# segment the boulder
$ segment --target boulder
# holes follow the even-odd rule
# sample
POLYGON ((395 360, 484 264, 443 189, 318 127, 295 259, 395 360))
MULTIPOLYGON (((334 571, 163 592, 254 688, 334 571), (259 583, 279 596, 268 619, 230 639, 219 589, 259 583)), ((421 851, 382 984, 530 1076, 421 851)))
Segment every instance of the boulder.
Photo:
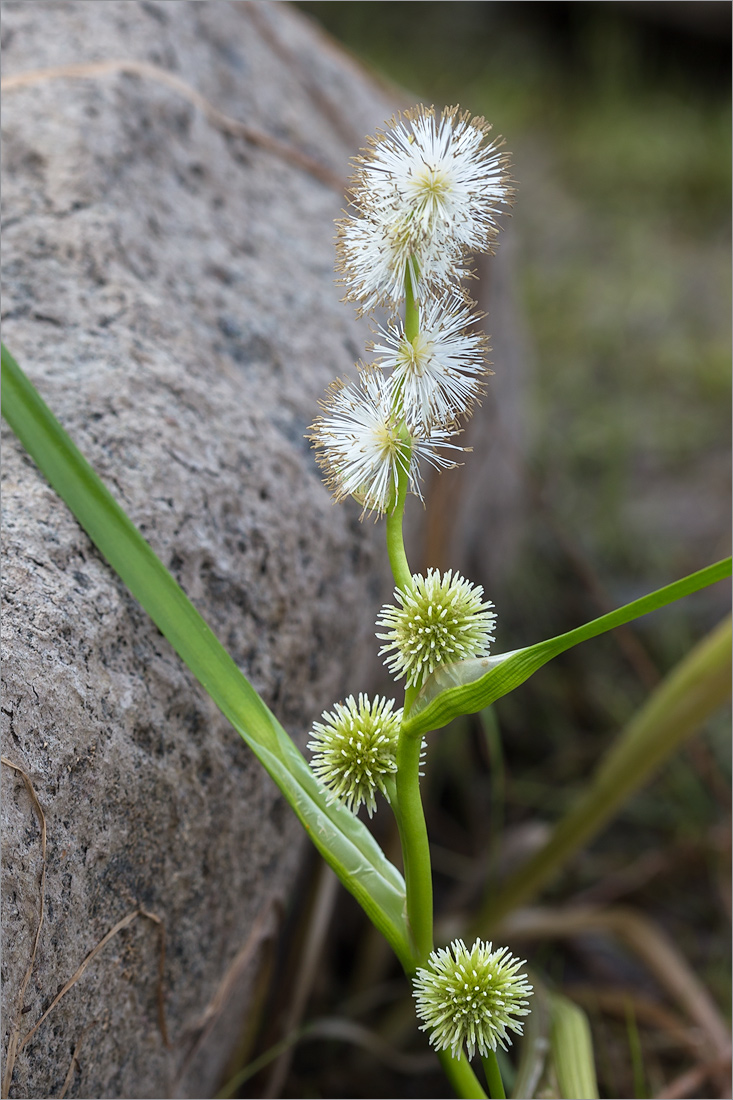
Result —
MULTIPOLYGON (((327 384, 358 358, 368 334, 334 286, 333 223, 344 203, 340 180, 361 139, 394 109, 369 79, 286 4, 105 2, 5 3, 4 8, 4 340, 55 413, 282 723, 303 747, 310 722, 337 699, 364 686, 364 667, 375 659, 374 617, 389 588, 381 530, 352 507, 334 507, 304 438, 327 384), (53 68, 124 61, 64 77, 53 68), (195 95, 246 125, 229 127, 195 95)), ((163 923, 138 915, 103 947, 16 1058, 10 1097, 59 1096, 69 1070, 68 1097, 212 1096, 237 1043, 263 944, 276 926, 277 904, 290 892, 303 852, 300 827, 269 778, 104 561, 8 430, 3 441, 4 607, 3 754, 29 776, 46 820, 45 918, 29 985, 22 991, 38 921, 41 862, 40 823, 20 773, 3 765, 3 1015, 5 1043, 17 1024, 21 1041, 91 951, 122 918, 142 908, 163 923), (160 927, 167 936, 163 978, 159 986, 160 927), (158 1024, 164 1007, 169 1047, 158 1024)))

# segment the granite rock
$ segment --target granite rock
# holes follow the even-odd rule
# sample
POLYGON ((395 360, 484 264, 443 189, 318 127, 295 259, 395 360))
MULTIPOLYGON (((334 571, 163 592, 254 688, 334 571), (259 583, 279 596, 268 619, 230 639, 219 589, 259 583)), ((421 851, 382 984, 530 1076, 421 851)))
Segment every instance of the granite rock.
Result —
MULTIPOLYGON (((4 76, 117 59, 155 67, 135 72, 129 64, 70 78, 46 74, 5 91, 3 124, 4 340, 48 403, 265 700, 302 747, 311 721, 336 699, 363 686, 363 670, 374 658, 375 610, 389 589, 379 530, 352 507, 333 507, 304 437, 326 385, 361 355, 368 330, 340 300, 333 273, 333 221, 344 203, 337 182, 363 136, 394 109, 363 73, 286 4, 73 2, 6 3, 2 12, 4 76), (217 108, 280 142, 274 152, 221 127, 181 90, 161 82, 157 70, 173 74, 217 108), (289 147, 324 165, 323 174, 288 156, 289 147)), ((4 617, 3 753, 28 774, 45 814, 48 834, 44 923, 30 983, 18 1002, 39 915, 40 826, 19 773, 3 766, 3 1014, 5 1043, 16 1022, 23 1038, 91 950, 120 919, 140 908, 161 919, 168 939, 162 991, 170 1047, 159 1029, 159 925, 140 915, 104 947, 16 1058, 10 1097, 55 1097, 72 1067, 67 1097, 213 1096, 242 1028, 263 942, 275 932, 277 903, 291 890, 302 854, 301 830, 274 785, 107 565, 8 431, 3 442, 4 617)))

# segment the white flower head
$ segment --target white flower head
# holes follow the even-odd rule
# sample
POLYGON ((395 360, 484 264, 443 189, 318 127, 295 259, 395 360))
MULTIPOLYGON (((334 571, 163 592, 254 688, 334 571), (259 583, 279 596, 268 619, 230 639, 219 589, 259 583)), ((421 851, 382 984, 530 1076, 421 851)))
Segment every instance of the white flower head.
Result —
POLYGON ((313 771, 331 792, 330 802, 341 800, 354 814, 364 802, 371 817, 376 807, 375 793, 378 789, 389 799, 384 780, 396 771, 396 750, 403 709, 393 711, 394 701, 377 696, 371 702, 365 694, 359 694, 358 704, 352 695, 343 704, 337 703, 332 713, 323 712, 323 722, 314 723, 309 749, 313 752, 312 765, 313 771))
POLYGON ((337 223, 337 269, 341 275, 339 282, 346 290, 344 300, 357 303, 359 317, 381 305, 393 313, 404 297, 406 277, 409 272, 412 287, 418 299, 424 295, 426 287, 442 288, 454 285, 470 274, 470 266, 457 242, 426 236, 415 236, 408 212, 396 210, 389 216, 349 216, 337 223))
POLYGON ((441 665, 488 654, 493 635, 496 616, 490 609, 495 605, 490 601, 482 601, 483 588, 472 584, 450 570, 441 576, 438 570, 428 569, 426 576, 413 575, 411 587, 407 590, 396 588, 394 595, 400 606, 386 604, 382 608, 376 626, 388 630, 375 636, 386 643, 379 651, 380 655, 391 654, 385 662, 396 680, 406 676, 406 686, 421 686, 427 676, 441 665))
POLYGON ((481 117, 471 118, 470 112, 459 112, 458 107, 446 108, 437 118, 434 107, 419 106, 393 118, 369 142, 369 147, 357 161, 359 166, 351 186, 357 205, 377 214, 398 207, 411 217, 415 238, 434 236, 455 240, 471 251, 486 251, 497 233, 496 216, 511 197, 507 157, 498 150, 501 143, 489 141, 490 125, 481 117))
POLYGON ((505 1050, 511 1041, 508 1030, 522 1035, 523 1024, 515 1018, 529 1015, 527 998, 533 991, 525 976, 517 971, 526 963, 511 955, 506 947, 492 951, 492 944, 477 940, 469 951, 462 940, 455 940, 448 949, 440 949, 431 953, 425 968, 418 968, 413 983, 417 1015, 422 1021, 421 1030, 430 1031, 430 1042, 438 1051, 450 1048, 453 1058, 460 1058, 465 1043, 470 1060, 477 1049, 484 1058, 499 1045, 505 1050))
POLYGON ((310 438, 317 450, 317 460, 327 475, 327 482, 337 501, 352 495, 363 506, 364 512, 385 513, 395 502, 400 472, 407 472, 410 490, 419 495, 419 458, 424 457, 437 468, 446 468, 456 464, 439 453, 438 448, 461 449, 448 442, 451 432, 438 427, 426 433, 418 426, 407 427, 399 407, 395 404, 391 381, 377 369, 361 368, 358 385, 338 381, 331 385, 328 399, 320 404, 325 413, 314 421, 310 438))
POLYGON ((393 118, 369 141, 369 145, 356 160, 357 170, 349 189, 358 217, 340 222, 337 248, 347 299, 361 302, 363 311, 380 304, 394 307, 404 296, 405 272, 409 269, 414 295, 421 301, 426 291, 457 283, 468 273, 467 252, 488 251, 498 231, 496 215, 512 201, 507 157, 498 150, 502 142, 490 142, 487 121, 452 107, 436 116, 435 110, 421 105, 393 118))
POLYGON ((469 302, 462 295, 454 294, 446 301, 428 299, 421 312, 420 330, 413 340, 407 340, 402 322, 378 330, 383 342, 373 344, 372 351, 378 355, 379 366, 386 371, 392 371, 393 385, 400 395, 406 419, 420 424, 428 429, 434 425, 448 426, 461 416, 469 416, 474 402, 484 390, 483 380, 489 372, 486 366, 487 340, 483 332, 472 327, 483 315, 472 313, 469 302))

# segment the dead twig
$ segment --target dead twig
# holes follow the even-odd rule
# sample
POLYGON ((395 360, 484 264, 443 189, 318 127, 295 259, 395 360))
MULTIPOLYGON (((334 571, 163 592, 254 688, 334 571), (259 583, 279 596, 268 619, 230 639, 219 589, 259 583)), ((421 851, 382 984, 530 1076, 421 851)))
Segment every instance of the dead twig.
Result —
MULTIPOLYGON (((13 1023, 8 1044, 1 1094, 3 1100, 7 1100, 17 1057, 55 1007, 76 983, 96 956, 117 933, 130 924, 140 915, 158 925, 160 944, 157 995, 159 1025, 164 1044, 169 1048, 164 1006, 163 990, 165 955, 165 927, 160 917, 142 908, 137 908, 120 920, 88 954, 72 977, 61 989, 48 1007, 31 1029, 20 1039, 19 1017, 26 991, 35 963, 45 911, 44 907, 46 868, 47 831, 45 816, 30 779, 24 769, 2 755, 1 762, 16 771, 23 780, 41 824, 41 848, 42 862, 39 886, 40 894, 39 918, 28 967, 19 990, 17 1019, 13 1023)), ((63 1089, 62 1096, 66 1093, 72 1079, 77 1051, 75 1050, 63 1089)), ((77 1050, 89 1026, 82 1032, 77 1045, 77 1050)))
MULTIPOLYGON (((677 1077, 662 1092, 657 1094, 656 1100, 683 1100, 683 1098, 691 1098, 701 1095, 700 1087, 707 1078, 719 1078, 724 1073, 729 1077, 730 1063, 730 1057, 698 1064, 677 1077)), ((730 1096, 730 1088, 720 1095, 730 1096)))
POLYGON ((251 963, 260 944, 275 933, 275 905, 272 898, 259 912, 252 926, 249 936, 232 961, 218 987, 212 999, 206 1007, 197 1024, 195 1038, 176 1075, 174 1085, 175 1089, 216 1023, 247 968, 251 963))
POLYGON ((96 1025, 97 1021, 94 1020, 82 1030, 73 1052, 71 1060, 62 1089, 57 1100, 64 1100, 73 1078, 76 1069, 80 1069, 80 1064, 78 1059, 78 1055, 84 1038, 90 1029, 96 1025))
POLYGON ((677 1014, 662 1004, 631 989, 604 988, 595 986, 572 985, 563 987, 564 994, 590 1012, 596 1011, 617 1017, 623 1020, 627 1020, 629 1004, 633 1007, 634 1016, 638 1023, 665 1033, 676 1048, 685 1047, 694 1059, 699 1059, 704 1042, 699 1029, 691 1026, 677 1014))
POLYGON ((307 1041, 330 1039, 352 1044, 365 1050, 373 1057, 398 1073, 413 1077, 426 1072, 435 1066, 434 1056, 432 1052, 413 1054, 398 1050, 377 1033, 349 1019, 324 1017, 314 1020, 292 1031, 232 1077, 217 1094, 217 1100, 228 1100, 248 1081, 275 1060, 282 1057, 285 1052, 307 1041))
MULTIPOLYGON (((329 926, 332 919, 338 890, 338 878, 326 863, 321 861, 318 871, 318 878, 312 907, 309 914, 305 938, 299 960, 297 973, 292 986, 290 1003, 282 1029, 285 1034, 296 1032, 304 1013, 316 976, 329 926)), ((288 1046, 276 1060, 262 1094, 265 1099, 280 1096, 292 1058, 293 1048, 288 1046)))
MULTIPOLYGON (((109 942, 121 931, 130 925, 137 917, 144 916, 160 926, 162 922, 160 918, 140 908, 130 912, 113 926, 89 953, 69 980, 64 985, 38 1020, 18 1044, 17 1052, 19 1053, 35 1034, 51 1012, 80 979, 90 964, 109 942)), ((163 1039, 167 1042, 165 1023, 162 1024, 163 1039)))
POLYGON ((507 939, 545 937, 567 938, 589 931, 605 931, 618 937, 645 963, 661 985, 700 1029, 711 1057, 716 1060, 730 1058, 731 1044, 729 1030, 716 1004, 687 961, 656 923, 631 909, 619 907, 605 910, 590 907, 571 906, 561 909, 538 908, 517 911, 502 921, 501 932, 507 939))
POLYGON ((159 940, 158 977, 156 994, 158 1022, 159 1029, 166 1049, 171 1049, 168 1033, 165 1012, 164 987, 164 978, 166 951, 166 932, 165 925, 161 918, 141 907, 139 913, 158 926, 159 940))

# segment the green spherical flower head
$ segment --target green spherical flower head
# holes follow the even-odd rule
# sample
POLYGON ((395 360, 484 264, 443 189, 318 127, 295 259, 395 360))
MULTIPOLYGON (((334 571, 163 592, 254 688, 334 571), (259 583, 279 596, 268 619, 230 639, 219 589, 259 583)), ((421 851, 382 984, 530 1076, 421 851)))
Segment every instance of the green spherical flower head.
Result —
POLYGON ((407 686, 421 686, 427 676, 440 665, 487 655, 491 643, 496 616, 490 609, 494 605, 489 601, 482 602, 483 590, 481 586, 474 586, 462 577, 449 571, 441 576, 438 570, 428 569, 426 578, 419 574, 413 576, 410 590, 395 589, 395 597, 402 606, 384 605, 376 625, 388 630, 376 636, 387 643, 380 650, 380 655, 392 653, 385 663, 395 678, 407 677, 407 686))
POLYGON ((314 772, 331 792, 331 802, 341 800, 353 813, 357 812, 362 802, 366 805, 370 818, 376 808, 375 791, 379 789, 390 800, 384 780, 396 771, 395 755, 402 716, 402 707, 393 713, 394 700, 387 700, 378 696, 371 702, 366 695, 360 693, 358 703, 349 695, 344 704, 336 703, 333 713, 323 712, 323 722, 314 723, 311 740, 307 746, 314 754, 311 763, 314 772))
POLYGON ((465 1042, 469 1058, 473 1057, 476 1047, 484 1058, 499 1045, 506 1049, 511 1040, 507 1033, 507 1028, 521 1035, 523 1025, 512 1017, 529 1015, 526 997, 532 993, 532 988, 518 971, 525 961, 513 957, 505 947, 492 951, 492 944, 477 940, 469 952, 462 940, 456 940, 448 948, 431 952, 426 967, 418 969, 413 982, 417 1014, 423 1022, 420 1029, 430 1031, 430 1042, 438 1051, 450 1048, 453 1058, 459 1058, 465 1042))

